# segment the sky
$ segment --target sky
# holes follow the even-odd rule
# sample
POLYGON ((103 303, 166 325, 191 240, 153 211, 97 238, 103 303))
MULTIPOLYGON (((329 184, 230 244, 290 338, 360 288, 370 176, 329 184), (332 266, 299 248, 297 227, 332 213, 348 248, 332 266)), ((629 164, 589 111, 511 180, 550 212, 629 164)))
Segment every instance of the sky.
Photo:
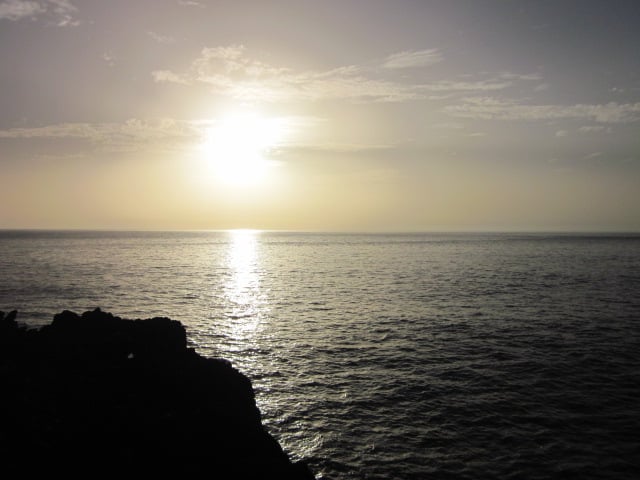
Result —
POLYGON ((170 0, 0 0, 0 228, 87 229, 250 229, 330 231, 640 231, 640 1, 591 1, 441 0, 240 1, 170 0))

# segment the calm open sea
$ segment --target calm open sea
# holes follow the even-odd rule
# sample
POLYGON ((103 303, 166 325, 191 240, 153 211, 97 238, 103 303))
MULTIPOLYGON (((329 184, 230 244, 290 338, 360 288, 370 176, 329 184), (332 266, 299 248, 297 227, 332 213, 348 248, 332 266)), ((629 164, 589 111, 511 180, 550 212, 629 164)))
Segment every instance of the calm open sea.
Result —
POLYGON ((640 466, 640 235, 458 234, 360 235, 247 232, 113 233, 103 232, 4 232, 0 232, 0 310, 18 309, 20 320, 38 326, 64 308, 80 312, 97 306, 129 319, 166 315, 185 323, 191 341, 202 354, 225 357, 252 380, 266 426, 294 459, 307 459, 319 478, 344 479, 541 478, 639 478, 640 466))

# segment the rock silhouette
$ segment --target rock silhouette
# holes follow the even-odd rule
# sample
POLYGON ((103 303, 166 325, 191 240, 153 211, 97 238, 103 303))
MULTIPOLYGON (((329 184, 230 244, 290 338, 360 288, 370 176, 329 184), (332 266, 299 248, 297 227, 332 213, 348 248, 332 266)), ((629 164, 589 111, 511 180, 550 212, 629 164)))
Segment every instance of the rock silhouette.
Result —
POLYGON ((263 428, 250 381, 225 360, 202 357, 187 346, 185 328, 178 322, 163 317, 144 320, 125 320, 97 309, 81 315, 68 311, 55 315, 52 324, 30 331, 16 322, 16 312, 0 315, 0 465, 4 471, 20 471, 22 475, 41 473, 91 477, 98 475, 143 476, 174 474, 182 477, 314 479, 306 465, 292 463, 274 438, 263 428))

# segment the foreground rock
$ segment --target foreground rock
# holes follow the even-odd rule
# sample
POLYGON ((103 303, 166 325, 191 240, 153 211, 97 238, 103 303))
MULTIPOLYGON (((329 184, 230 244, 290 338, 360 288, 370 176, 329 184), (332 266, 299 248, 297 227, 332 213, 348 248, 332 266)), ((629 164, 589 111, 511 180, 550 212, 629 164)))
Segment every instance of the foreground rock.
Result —
POLYGON ((90 478, 98 475, 143 476, 170 474, 182 477, 313 479, 305 465, 292 464, 279 445, 263 428, 250 381, 224 360, 204 358, 187 347, 185 329, 179 322, 164 318, 134 321, 122 319, 97 310, 80 315, 67 311, 55 316, 52 324, 37 330, 28 330, 16 324, 14 311, 6 316, 0 313, 0 464, 5 472, 18 469, 25 476, 30 473, 80 475, 90 478))

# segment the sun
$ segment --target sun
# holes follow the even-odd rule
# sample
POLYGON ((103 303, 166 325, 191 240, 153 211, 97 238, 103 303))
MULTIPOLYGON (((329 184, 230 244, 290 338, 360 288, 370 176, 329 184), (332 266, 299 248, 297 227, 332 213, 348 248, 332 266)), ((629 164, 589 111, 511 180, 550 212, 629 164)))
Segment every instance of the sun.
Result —
POLYGON ((287 124, 283 119, 275 117, 266 117, 254 112, 241 111, 229 113, 216 120, 206 133, 206 137, 202 145, 202 150, 206 162, 212 170, 217 179, 226 184, 235 186, 254 185, 263 182, 274 162, 268 157, 284 138, 287 132, 287 124))

